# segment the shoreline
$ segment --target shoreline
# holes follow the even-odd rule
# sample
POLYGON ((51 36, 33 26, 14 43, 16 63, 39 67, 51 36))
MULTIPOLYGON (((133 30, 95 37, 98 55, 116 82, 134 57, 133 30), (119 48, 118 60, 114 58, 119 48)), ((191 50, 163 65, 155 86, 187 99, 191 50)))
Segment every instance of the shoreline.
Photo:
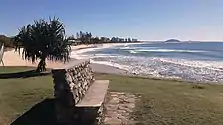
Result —
MULTIPOLYGON (((90 65, 92 68, 93 72, 97 73, 112 74, 120 75, 137 77, 153 79, 158 80, 164 79, 164 80, 183 81, 188 81, 186 82, 201 84, 199 83, 208 84, 223 84, 222 82, 216 82, 193 80, 187 80, 180 78, 175 78, 161 77, 157 77, 155 76, 142 74, 132 73, 127 70, 118 67, 111 64, 97 63, 94 61, 90 59, 91 63, 90 65)), ((77 60, 81 60, 81 58, 77 55, 80 55, 85 52, 91 51, 97 49, 103 49, 118 46, 122 45, 137 44, 144 44, 142 43, 108 43, 104 44, 98 44, 71 46, 72 51, 71 54, 70 62, 65 63, 57 61, 57 62, 47 60, 46 62, 47 64, 46 68, 48 69, 52 69, 60 67, 62 67, 68 63, 73 63, 71 62, 77 60)), ((14 50, 12 50, 4 52, 3 59, 5 66, 20 66, 33 67, 37 67, 38 63, 37 62, 33 64, 33 63, 22 59, 22 55, 21 57, 17 52, 15 54, 14 50)))
MULTIPOLYGON (((79 56, 80 54, 81 56, 81 54, 89 51, 93 51, 99 49, 104 49, 113 47, 117 46, 128 45, 139 44, 143 44, 143 42, 138 42, 136 43, 113 43, 97 44, 84 45, 78 46, 72 46, 71 58, 74 59, 75 59, 79 60, 84 59, 79 56)), ((93 71, 94 72, 99 73, 114 74, 121 75, 132 76, 132 74, 128 73, 127 70, 121 69, 112 65, 99 63, 95 63, 95 61, 91 60, 90 59, 91 63, 90 66, 92 67, 93 71)))
MULTIPOLYGON (((71 58, 73 59, 82 60, 83 58, 79 56, 83 53, 96 50, 109 48, 117 46, 124 46, 136 44, 143 44, 143 42, 138 42, 136 43, 113 43, 97 44, 84 45, 78 46, 72 46, 71 58)), ((97 62, 95 61, 90 59, 91 63, 92 64, 90 64, 94 72, 101 73, 115 74, 124 75, 133 75, 129 73, 126 71, 128 70, 122 69, 113 65, 106 64, 97 62)))
MULTIPOLYGON (((75 60, 79 60, 78 55, 80 53, 89 51, 89 49, 95 49, 108 48, 121 45, 138 44, 142 44, 140 43, 108 43, 104 44, 97 44, 83 45, 71 46, 71 51, 72 49, 70 61, 65 63, 58 61, 52 61, 46 60, 46 64, 47 64, 46 68, 51 69, 62 67, 68 63, 69 63, 75 60), (72 56, 72 53, 75 53, 76 51, 77 53, 72 56), (77 58, 73 58, 76 56, 77 56, 77 58)), ((31 61, 23 60, 21 55, 19 55, 19 53, 14 51, 14 48, 13 50, 5 51, 3 55, 3 58, 4 66, 18 66, 33 67, 37 67, 38 63, 39 60, 36 61, 36 63, 32 63, 31 61)), ((118 74, 123 75, 127 75, 126 71, 113 66, 102 64, 94 63, 89 64, 92 66, 93 71, 99 73, 118 74), (107 70, 104 70, 105 69, 107 70)), ((2 63, 0 66, 3 66, 2 63)))
MULTIPOLYGON (((120 74, 130 76, 142 77, 156 79, 164 79, 181 81, 185 81, 193 83, 199 83, 218 84, 223 84, 223 82, 220 80, 211 79, 211 75, 203 78, 202 79, 198 79, 201 77, 191 77, 189 76, 187 77, 184 75, 179 74, 178 76, 176 75, 167 75, 157 74, 153 72, 138 72, 134 70, 131 70, 131 65, 119 62, 114 62, 107 60, 98 60, 95 58, 93 57, 105 57, 106 59, 107 53, 104 55, 97 52, 87 53, 85 55, 85 52, 92 51, 94 51, 98 49, 102 49, 116 46, 121 45, 120 48, 125 47, 123 43, 119 44, 116 44, 97 48, 90 48, 83 50, 78 51, 80 52, 74 52, 77 54, 73 54, 78 57, 79 54, 80 58, 77 59, 84 59, 91 58, 91 62, 95 63, 99 65, 104 65, 114 68, 111 70, 115 70, 119 72, 120 73, 116 73, 112 72, 111 74, 120 74)), ((169 60, 159 59, 158 61, 170 62, 172 65, 170 66, 176 66, 175 68, 180 65, 183 65, 185 69, 185 67, 190 67, 191 65, 194 66, 193 62, 183 62, 183 64, 182 64, 178 61, 177 63, 175 60, 169 60)), ((200 65, 201 62, 196 63, 196 67, 209 69, 212 70, 217 70, 212 67, 212 63, 205 63, 202 65, 200 65)), ((163 69, 157 71, 161 71, 165 73, 165 70, 161 70, 163 69)), ((101 73, 105 72, 101 70, 100 70, 101 73)), ((182 61, 186 61, 184 60, 179 60, 182 61)), ((117 61, 121 61, 123 60, 119 60, 117 61)), ((192 71, 194 71, 193 68, 192 71)), ((142 44, 144 43, 139 43, 142 44)))

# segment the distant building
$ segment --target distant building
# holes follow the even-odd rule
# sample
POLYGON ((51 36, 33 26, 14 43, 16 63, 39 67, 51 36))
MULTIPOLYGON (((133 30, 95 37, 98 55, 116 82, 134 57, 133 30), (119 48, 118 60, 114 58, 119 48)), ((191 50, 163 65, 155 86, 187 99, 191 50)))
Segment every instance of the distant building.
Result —
POLYGON ((132 42, 137 42, 139 40, 135 39, 132 39, 132 42))
POLYGON ((79 40, 71 39, 73 40, 68 40, 68 42, 70 42, 72 44, 76 45, 81 43, 81 41, 79 40))
POLYGON ((123 38, 119 38, 120 43, 121 42, 124 42, 126 40, 123 38))
POLYGON ((101 40, 104 42, 109 42, 110 40, 110 38, 106 37, 101 37, 101 40))
POLYGON ((119 42, 119 38, 117 37, 112 37, 111 41, 114 42, 119 42))
POLYGON ((106 42, 109 42, 110 40, 111 39, 107 37, 105 38, 106 42))
POLYGON ((115 42, 136 42, 137 40, 138 39, 125 38, 116 37, 112 37, 110 41, 115 42))
POLYGON ((131 38, 127 38, 129 39, 126 41, 131 42, 132 41, 131 38))

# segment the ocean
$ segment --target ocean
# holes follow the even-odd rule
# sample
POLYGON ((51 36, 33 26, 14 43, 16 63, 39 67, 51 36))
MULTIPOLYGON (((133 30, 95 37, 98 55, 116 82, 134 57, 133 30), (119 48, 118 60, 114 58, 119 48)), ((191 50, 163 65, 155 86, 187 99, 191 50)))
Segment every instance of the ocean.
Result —
POLYGON ((188 42, 174 43, 152 42, 146 42, 141 44, 126 44, 115 46, 108 48, 99 47, 97 48, 90 48, 86 50, 80 51, 78 57, 81 58, 90 58, 93 63, 104 64, 114 66, 118 68, 126 70, 128 73, 146 76, 158 77, 167 78, 178 78, 189 81, 223 82, 223 42, 188 42))

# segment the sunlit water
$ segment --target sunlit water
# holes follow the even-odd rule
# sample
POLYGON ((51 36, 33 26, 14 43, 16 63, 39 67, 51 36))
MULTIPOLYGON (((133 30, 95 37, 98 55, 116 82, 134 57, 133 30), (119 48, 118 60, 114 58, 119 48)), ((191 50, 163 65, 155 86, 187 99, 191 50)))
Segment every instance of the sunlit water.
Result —
POLYGON ((89 50, 81 54, 81 58, 89 58, 95 63, 110 65, 126 70, 130 73, 148 75, 157 77, 176 78, 181 78, 185 80, 194 81, 207 81, 216 82, 223 81, 223 43, 219 42, 196 42, 192 43, 149 43, 130 45, 125 45, 102 49, 92 49, 90 52, 89 50))

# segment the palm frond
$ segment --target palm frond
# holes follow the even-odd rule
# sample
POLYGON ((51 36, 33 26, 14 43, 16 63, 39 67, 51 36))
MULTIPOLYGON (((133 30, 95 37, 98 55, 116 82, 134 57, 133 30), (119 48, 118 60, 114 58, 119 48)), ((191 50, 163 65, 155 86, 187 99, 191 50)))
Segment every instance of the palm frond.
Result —
MULTIPOLYGON (((43 19, 37 20, 34 21, 34 24, 25 26, 20 29, 18 34, 15 38, 16 48, 15 50, 20 52, 22 47, 23 48, 22 55, 23 59, 31 61, 34 63, 38 59, 42 60, 41 61, 46 59, 46 58, 53 61, 68 61, 69 59, 70 50, 71 50, 67 40, 65 38, 65 30, 64 26, 59 20, 59 18, 53 18, 52 20, 51 17, 49 22, 48 22, 43 19)), ((45 64, 45 61, 40 63, 45 64)))

